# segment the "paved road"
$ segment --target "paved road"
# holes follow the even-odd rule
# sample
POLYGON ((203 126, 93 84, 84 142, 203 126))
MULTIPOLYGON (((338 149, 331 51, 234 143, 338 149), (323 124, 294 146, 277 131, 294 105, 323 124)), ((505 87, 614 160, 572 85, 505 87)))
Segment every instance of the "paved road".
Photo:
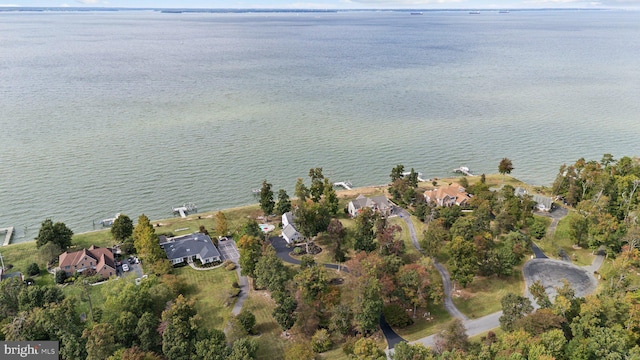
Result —
POLYGON ((237 315, 242 311, 242 307, 248 296, 249 290, 247 277, 241 275, 241 268, 238 261, 239 259, 239 253, 235 243, 236 242, 231 239, 223 241, 219 241, 218 246, 222 260, 231 260, 237 265, 236 269, 238 277, 238 283, 241 290, 232 310, 232 315, 237 315))
MULTIPOLYGON (((468 319, 462 312, 460 312, 454 304, 451 297, 452 287, 450 276, 445 267, 434 258, 432 258, 434 265, 439 272, 443 280, 444 300, 444 306, 447 311, 452 317, 460 319, 464 321, 468 319)), ((409 213, 404 208, 396 207, 393 211, 401 218, 402 218, 408 227, 411 239, 414 246, 418 251, 423 252, 419 244, 414 226, 409 213)))
POLYGON ((536 259, 544 259, 548 258, 540 248, 532 241, 532 249, 534 253, 536 259))

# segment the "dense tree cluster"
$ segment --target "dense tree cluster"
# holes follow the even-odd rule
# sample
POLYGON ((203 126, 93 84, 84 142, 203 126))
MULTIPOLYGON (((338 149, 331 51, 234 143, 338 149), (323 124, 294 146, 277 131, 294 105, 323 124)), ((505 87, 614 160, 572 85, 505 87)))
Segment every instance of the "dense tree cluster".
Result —
POLYGON ((637 225, 638 215, 640 176, 640 159, 636 158, 624 157, 616 161, 611 154, 605 154, 599 162, 594 160, 586 161, 583 157, 571 165, 562 165, 553 185, 553 193, 573 207, 578 211, 570 217, 571 235, 575 243, 580 246, 596 249, 603 246, 611 256, 620 251, 625 242, 625 234, 632 231, 637 225))

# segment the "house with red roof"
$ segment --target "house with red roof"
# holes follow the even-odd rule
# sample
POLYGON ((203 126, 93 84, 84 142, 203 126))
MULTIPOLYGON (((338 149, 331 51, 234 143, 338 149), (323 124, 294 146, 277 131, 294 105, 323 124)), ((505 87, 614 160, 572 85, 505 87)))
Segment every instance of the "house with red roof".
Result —
POLYGON ((96 247, 93 245, 88 249, 84 249, 73 252, 65 252, 59 256, 59 267, 69 276, 73 275, 76 272, 82 272, 88 269, 93 269, 104 278, 108 278, 116 274, 116 265, 112 250, 108 248, 96 247))
POLYGON ((436 188, 432 190, 425 191, 424 195, 426 202, 434 202, 438 206, 444 206, 449 207, 454 205, 463 206, 467 205, 470 198, 464 187, 456 183, 453 183, 448 186, 436 188))

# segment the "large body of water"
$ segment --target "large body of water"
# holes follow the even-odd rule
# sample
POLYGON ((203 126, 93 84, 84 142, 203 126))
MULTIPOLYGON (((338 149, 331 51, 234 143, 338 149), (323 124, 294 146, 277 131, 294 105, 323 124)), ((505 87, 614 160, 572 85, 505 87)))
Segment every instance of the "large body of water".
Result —
POLYGON ((386 183, 396 163, 423 172, 425 177, 449 176, 451 169, 465 164, 477 173, 496 173, 501 157, 513 159, 515 177, 534 184, 550 186, 560 165, 582 157, 599 160, 604 152, 617 157, 640 153, 640 12, 588 11, 514 11, 507 13, 426 12, 421 17, 402 12, 278 13, 250 14, 171 14, 121 11, 117 12, 37 13, 0 13, 0 227, 15 226, 18 241, 32 240, 45 217, 64 222, 76 232, 92 230, 92 222, 122 211, 135 219, 143 212, 153 219, 171 216, 170 207, 193 201, 203 212, 256 202, 251 191, 265 179, 291 193, 297 177, 307 177, 308 169, 320 166, 335 181, 350 180, 357 186, 386 183))

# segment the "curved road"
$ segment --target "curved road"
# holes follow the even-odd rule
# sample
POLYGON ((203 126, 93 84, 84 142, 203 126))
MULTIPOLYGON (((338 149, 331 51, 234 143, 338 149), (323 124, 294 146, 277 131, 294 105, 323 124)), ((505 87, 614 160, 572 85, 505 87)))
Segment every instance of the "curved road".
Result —
MULTIPOLYGON (((451 282, 448 273, 441 264, 435 262, 436 266, 442 275, 445 292, 445 307, 452 316, 463 320, 467 335, 471 337, 501 326, 498 321, 503 311, 496 312, 477 319, 469 319, 457 309, 451 300, 450 294, 451 290, 451 282), (451 304, 447 307, 447 299, 451 304)), ((417 250, 421 251, 413 224, 407 211, 401 208, 397 208, 396 212, 405 222, 408 226, 412 241, 417 250)), ((604 260, 605 256, 603 251, 599 250, 591 265, 579 268, 591 274, 599 269, 604 260)), ((551 233, 555 232, 556 226, 560 219, 567 215, 568 211, 562 207, 559 212, 546 215, 552 218, 552 226, 551 233)), ((436 334, 411 342, 413 344, 420 343, 426 346, 431 347, 435 345, 436 334)), ((538 261, 544 261, 548 257, 532 242, 532 248, 538 261)))
MULTIPOLYGON (((460 312, 454 304, 451 297, 452 285, 449 273, 435 258, 430 258, 434 261, 434 265, 441 275, 443 283, 444 297, 444 306, 448 313, 453 317, 465 321, 469 319, 464 314, 460 312)), ((411 220, 410 215, 405 209, 397 207, 395 211, 401 219, 402 218, 408 227, 411 239, 414 246, 418 251, 423 252, 419 244, 414 226, 411 220)))

